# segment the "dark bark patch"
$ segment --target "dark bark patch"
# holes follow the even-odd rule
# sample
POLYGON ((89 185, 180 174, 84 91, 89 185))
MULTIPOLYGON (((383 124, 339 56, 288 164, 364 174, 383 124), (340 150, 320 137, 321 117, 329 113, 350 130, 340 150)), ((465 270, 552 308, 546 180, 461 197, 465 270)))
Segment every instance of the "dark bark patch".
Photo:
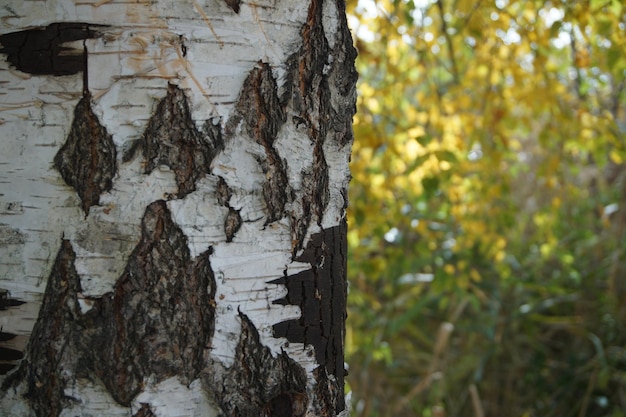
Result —
POLYGON ((217 190, 216 195, 217 193, 217 200, 219 204, 225 207, 230 207, 230 199, 232 195, 232 191, 228 185, 223 177, 218 177, 217 190))
POLYGON ((215 290, 214 276, 209 261, 210 250, 200 255, 195 261, 191 260, 185 236, 172 219, 164 201, 158 201, 149 205, 142 221, 142 239, 131 255, 124 273, 117 283, 114 292, 103 299, 102 312, 102 331, 98 336, 101 342, 107 342, 101 349, 103 359, 95 364, 97 373, 113 396, 121 404, 128 405, 141 389, 144 380, 151 375, 161 380, 177 374, 186 385, 195 378, 203 366, 203 354, 212 337, 214 311, 211 303, 215 290))
POLYGON ((233 10, 234 12, 238 14, 240 10, 240 8, 241 0, 225 0, 225 2, 229 8, 233 10))
POLYGON ((26 384, 26 397, 29 401, 33 410, 37 416, 58 416, 67 401, 64 392, 68 377, 63 369, 73 369, 78 359, 71 342, 80 336, 77 321, 79 310, 76 294, 81 291, 79 278, 74 266, 75 254, 69 240, 63 240, 50 275, 37 321, 33 329, 25 357, 16 373, 9 375, 3 385, 4 390, 24 380, 26 384))
POLYGON ((240 228, 242 224, 242 219, 240 214, 240 210, 236 210, 229 206, 229 211, 226 217, 224 227, 227 242, 232 242, 235 234, 240 228))
POLYGON ((240 213, 241 210, 238 210, 230 206, 230 199, 232 195, 232 191, 226 182, 223 177, 219 177, 216 189, 216 195, 218 203, 224 207, 228 208, 228 212, 224 221, 224 230, 226 237, 226 242, 232 242, 235 234, 240 228, 243 222, 240 213))
POLYGON ((14 361, 19 360, 23 358, 23 354, 21 351, 14 349, 4 347, 0 347, 0 361, 14 361))
POLYGON ((273 398, 265 406, 263 412, 263 416, 280 417, 300 417, 305 415, 308 403, 308 399, 306 395, 302 393, 289 391, 291 392, 284 392, 273 398))
POLYGON ((57 76, 70 75, 86 70, 86 60, 84 48, 76 49, 64 46, 65 43, 99 37, 103 35, 95 29, 106 27, 105 25, 96 25, 78 22, 63 22, 51 24, 45 27, 41 27, 0 35, 0 42, 3 46, 0 52, 7 56, 7 61, 18 70, 26 73, 38 75, 53 75, 57 76))
POLYGON ((82 201, 82 208, 87 215, 91 206, 99 204, 100 195, 112 188, 112 180, 116 173, 116 149, 112 137, 100 123, 91 106, 90 94, 86 91, 74 110, 74 117, 70 131, 66 141, 54 158, 54 164, 66 183, 75 189, 82 201))
POLYGON ((75 255, 70 242, 64 239, 50 276, 40 312, 19 370, 6 378, 3 389, 16 386, 24 380, 26 384, 26 396, 37 416, 58 416, 68 399, 64 397, 64 388, 76 377, 93 378, 94 372, 119 404, 129 406, 148 378, 152 378, 158 382, 172 376, 177 376, 187 385, 197 378, 204 365, 204 354, 210 343, 214 328, 214 312, 215 280, 209 259, 212 249, 191 260, 185 235, 173 221, 165 201, 157 201, 148 206, 142 220, 141 240, 130 256, 125 270, 114 287, 114 291, 92 301, 94 306, 85 314, 80 313, 77 294, 81 291, 78 275, 74 267, 75 255))
MULTIPOLYGON (((344 365, 343 344, 345 329, 347 286, 346 281, 347 227, 344 221, 342 225, 327 229, 312 236, 304 251, 295 261, 309 263, 312 268, 290 276, 285 276, 269 283, 285 285, 288 291, 287 296, 273 302, 282 305, 298 305, 302 311, 301 318, 281 322, 274 325, 274 337, 286 337, 290 342, 314 345, 317 363, 325 368, 328 373, 333 375, 340 387, 344 385, 344 365)), ((343 390, 341 390, 341 399, 337 398, 338 411, 343 410, 343 390)))
POLYGON ((334 378, 330 378, 326 370, 320 366, 313 371, 313 376, 316 381, 316 386, 315 390, 316 402, 314 406, 316 417, 333 417, 345 409, 345 403, 343 379, 334 378))
POLYGON ((141 139, 124 157, 124 162, 133 158, 136 148, 141 148, 146 161, 145 173, 149 174, 160 165, 166 165, 174 172, 178 188, 177 197, 182 198, 196 189, 196 181, 210 171, 210 163, 218 151, 223 148, 223 141, 221 135, 221 127, 208 121, 204 127, 206 138, 198 131, 192 118, 187 98, 182 89, 169 83, 166 96, 158 104, 155 112, 151 117, 141 139))
POLYGON ((143 403, 141 403, 141 408, 132 416, 135 417, 156 417, 149 404, 143 403))
POLYGON ((288 179, 285 164, 274 147, 274 142, 281 127, 285 121, 285 115, 277 93, 278 88, 269 64, 260 62, 258 66, 252 70, 244 82, 235 110, 235 114, 229 123, 229 131, 243 119, 246 132, 255 142, 262 146, 265 152, 265 158, 258 158, 266 178, 263 188, 263 193, 268 212, 266 224, 271 223, 284 217, 287 200, 288 179))
POLYGON ((15 298, 12 298, 9 291, 5 289, 0 289, 0 311, 5 310, 8 308, 12 307, 19 306, 25 303, 25 302, 15 298))
POLYGON ((261 343, 258 332, 254 325, 245 314, 239 313, 242 328, 232 367, 225 370, 221 377, 216 375, 209 370, 205 370, 203 379, 215 397, 224 415, 241 417, 278 416, 286 415, 291 416, 303 416, 308 404, 308 397, 306 391, 306 375, 304 369, 284 353, 273 358, 271 351, 261 343))
MULTIPOLYGON (((18 335, 11 333, 2 331, 0 326, 0 375, 4 375, 15 368, 24 355, 22 351, 8 347, 2 346, 3 343, 15 339, 18 335)), ((4 289, 0 289, 0 312, 9 309, 18 307, 26 302, 13 298, 8 290, 4 289)))

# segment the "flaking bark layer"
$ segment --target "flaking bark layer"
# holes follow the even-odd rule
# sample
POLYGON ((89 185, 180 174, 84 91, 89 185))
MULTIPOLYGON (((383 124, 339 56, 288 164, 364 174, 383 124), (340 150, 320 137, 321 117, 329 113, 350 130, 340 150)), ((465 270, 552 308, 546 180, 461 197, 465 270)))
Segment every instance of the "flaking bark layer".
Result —
POLYGON ((101 193, 111 190, 116 170, 116 149, 112 137, 100 123, 91 106, 91 98, 89 93, 85 92, 83 96, 79 101, 74 111, 74 117, 70 131, 66 141, 54 158, 54 164, 66 183, 75 189, 82 201, 82 208, 87 215, 91 206, 99 204, 99 200, 101 193))

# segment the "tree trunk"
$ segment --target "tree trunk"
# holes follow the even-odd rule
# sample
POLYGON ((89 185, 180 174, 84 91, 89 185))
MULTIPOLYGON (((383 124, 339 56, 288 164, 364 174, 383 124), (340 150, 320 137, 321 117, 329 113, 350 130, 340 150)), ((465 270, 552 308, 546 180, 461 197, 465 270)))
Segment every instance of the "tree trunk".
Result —
POLYGON ((0 349, 1 415, 30 416, 330 416, 345 415, 343 346, 346 290, 346 205, 352 117, 355 107, 355 57, 342 0, 250 0, 80 0, 9 0, 0 10, 0 94, 2 98, 0 117, 0 349))

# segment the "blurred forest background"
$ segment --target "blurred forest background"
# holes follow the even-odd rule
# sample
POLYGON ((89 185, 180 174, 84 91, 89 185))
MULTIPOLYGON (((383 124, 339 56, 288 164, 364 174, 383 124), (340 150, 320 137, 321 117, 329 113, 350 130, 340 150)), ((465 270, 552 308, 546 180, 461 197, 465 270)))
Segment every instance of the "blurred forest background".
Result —
POLYGON ((546 417, 626 416, 626 6, 619 0, 559 1, 519 0, 348 0, 349 19, 358 50, 359 98, 356 118, 349 219, 350 282, 347 348, 354 415, 361 417, 403 416, 546 417))

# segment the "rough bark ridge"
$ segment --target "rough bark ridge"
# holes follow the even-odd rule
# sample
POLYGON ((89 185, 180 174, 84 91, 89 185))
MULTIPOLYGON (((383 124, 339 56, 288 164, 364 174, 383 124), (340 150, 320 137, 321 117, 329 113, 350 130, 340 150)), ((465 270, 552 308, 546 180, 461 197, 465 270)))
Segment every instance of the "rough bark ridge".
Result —
POLYGON ((215 291, 215 283, 209 260, 210 251, 191 261, 186 239, 181 230, 174 224, 164 201, 158 201, 148 206, 142 222, 142 239, 130 257, 126 270, 116 284, 114 293, 102 298, 102 305, 86 316, 102 328, 97 341, 103 344, 103 360, 95 363, 96 371, 118 403, 128 405, 141 388, 146 378, 154 374, 160 380, 170 376, 178 375, 183 383, 188 384, 194 379, 203 365, 203 350, 209 345, 214 326, 212 302, 215 291))
POLYGON ((209 121, 205 127, 205 131, 209 139, 207 141, 197 129, 192 119, 187 98, 182 90, 177 86, 169 84, 166 95, 159 103, 154 114, 150 119, 142 137, 124 158, 125 162, 132 158, 137 147, 141 148, 146 161, 145 173, 149 174, 160 165, 165 165, 174 171, 178 189, 176 197, 182 198, 196 189, 196 181, 201 177, 209 173, 211 161, 217 152, 222 149, 223 143, 220 132, 209 121))
POLYGON ((274 142, 280 129, 285 121, 284 111, 277 95, 278 88, 270 67, 267 63, 260 62, 258 68, 253 69, 244 82, 239 100, 236 107, 237 114, 231 119, 230 126, 236 125, 243 118, 247 134, 257 143, 262 146, 265 153, 264 157, 257 158, 265 175, 265 182, 263 186, 263 193, 268 212, 266 223, 268 224, 280 219, 284 216, 287 199, 288 181, 285 164, 274 147, 274 142))
POLYGON ((99 204, 100 195, 111 189, 116 171, 116 148, 111 136, 101 124, 91 108, 91 98, 89 93, 85 92, 75 109, 71 129, 66 141, 54 158, 54 164, 67 184, 73 187, 77 192, 82 201, 82 208, 87 215, 91 206, 99 204))
MULTIPOLYGON (((351 121, 355 110, 355 86, 357 75, 354 65, 356 54, 347 25, 343 23, 338 34, 335 48, 330 47, 323 26, 323 0, 313 0, 309 8, 307 21, 301 31, 303 43, 299 51, 290 58, 291 75, 292 85, 287 88, 286 95, 290 100, 299 124, 303 123, 307 127, 310 140, 314 147, 313 154, 313 165, 302 173, 302 188, 300 192, 300 202, 292 212, 292 229, 293 255, 302 249, 307 230, 313 219, 320 223, 329 200, 329 188, 328 167, 324 152, 324 144, 328 137, 342 146, 352 143, 351 121), (331 99, 330 81, 336 86, 340 97, 336 100, 345 105, 338 109, 332 108, 331 99)), ((336 2, 339 12, 345 14, 345 6, 341 0, 336 2)))
POLYGON ((95 371, 115 400, 127 407, 150 376, 159 381, 176 374, 186 385, 196 378, 204 365, 204 352, 209 346, 214 327, 214 306, 215 282, 209 259, 210 251, 191 260, 185 236, 172 221, 165 202, 157 201, 148 206, 142 222, 142 239, 131 255, 126 270, 117 282, 114 292, 97 299, 87 300, 92 309, 83 314, 79 305, 80 279, 74 266, 75 254, 69 241, 64 240, 48 282, 41 311, 33 332, 26 357, 17 372, 4 381, 4 389, 26 382, 27 388, 26 394, 37 416, 57 416, 70 399, 65 396, 64 390, 76 377, 91 377, 88 371, 95 371))
POLYGON ((229 368, 220 372, 215 371, 222 366, 216 363, 206 368, 201 377, 216 399, 225 416, 250 417, 276 417, 280 416, 299 417, 304 416, 309 401, 306 390, 306 375, 303 368, 283 353, 274 359, 269 349, 261 344, 258 332, 253 324, 245 314, 239 313, 242 328, 236 352, 237 361, 229 368))

